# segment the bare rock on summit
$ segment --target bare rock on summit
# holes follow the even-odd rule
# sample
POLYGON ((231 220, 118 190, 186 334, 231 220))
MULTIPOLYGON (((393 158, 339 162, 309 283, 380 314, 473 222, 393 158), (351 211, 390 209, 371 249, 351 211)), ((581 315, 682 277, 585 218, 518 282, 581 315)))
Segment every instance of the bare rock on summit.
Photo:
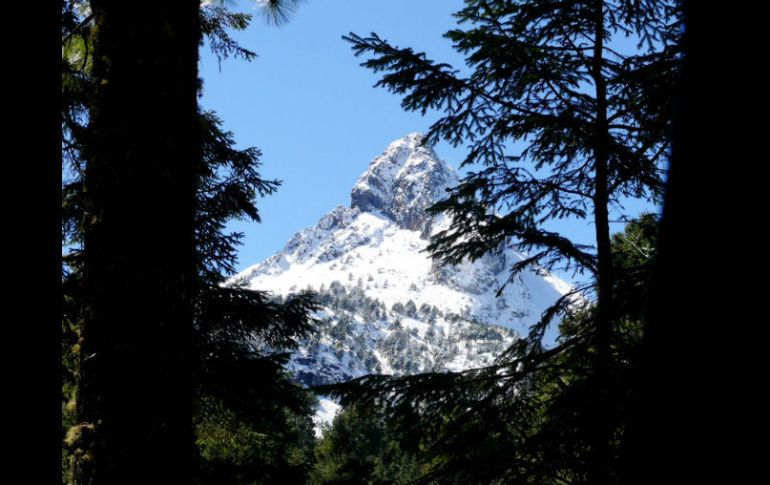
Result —
POLYGON ((431 147, 424 144, 424 135, 417 133, 411 133, 389 145, 383 154, 374 159, 355 185, 351 193, 351 207, 364 212, 376 211, 391 218, 399 227, 410 230, 425 232, 426 224, 430 223, 431 218, 426 215, 426 209, 446 196, 446 189, 457 184, 458 178, 454 170, 438 157, 431 147))

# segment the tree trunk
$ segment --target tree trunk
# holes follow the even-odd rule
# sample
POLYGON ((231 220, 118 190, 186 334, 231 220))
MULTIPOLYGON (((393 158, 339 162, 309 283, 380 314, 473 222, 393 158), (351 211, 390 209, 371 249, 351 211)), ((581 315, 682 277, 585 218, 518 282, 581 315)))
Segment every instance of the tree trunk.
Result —
POLYGON ((614 274, 610 242, 608 207, 609 203, 608 182, 608 153, 607 102, 606 81, 602 72, 603 59, 604 29, 603 1, 597 0, 596 5, 595 30, 595 42, 591 69, 596 91, 596 119, 593 150, 595 161, 594 216, 596 234, 598 265, 598 296, 595 339, 596 357, 595 382, 596 403, 590 411, 591 456, 589 466, 589 483, 597 485, 610 484, 610 442, 612 430, 609 402, 609 391, 611 379, 611 342, 614 312, 613 292, 614 274))
POLYGON ((85 484, 154 483, 191 483, 192 444, 190 367, 194 273, 194 245, 193 230, 195 169, 199 155, 197 111, 197 68, 200 31, 198 0, 145 4, 92 0, 95 25, 94 66, 95 93, 84 154, 87 164, 85 177, 84 270, 85 308, 81 335, 78 386, 79 439, 74 462, 75 482, 85 484))
POLYGON ((710 246, 702 239, 713 214, 706 205, 709 168, 708 163, 710 145, 703 142, 708 136, 708 104, 706 59, 709 51, 707 47, 707 9, 697 2, 686 0, 683 4, 685 26, 683 42, 684 53, 676 94, 672 156, 667 182, 657 258, 650 283, 644 321, 643 351, 638 374, 632 388, 628 425, 623 444, 623 484, 644 485, 665 480, 671 483, 708 483, 708 378, 709 312, 713 310, 709 304, 708 294, 712 278, 709 266, 704 264, 710 256, 710 246), (682 285, 682 275, 687 275, 688 284, 682 285))

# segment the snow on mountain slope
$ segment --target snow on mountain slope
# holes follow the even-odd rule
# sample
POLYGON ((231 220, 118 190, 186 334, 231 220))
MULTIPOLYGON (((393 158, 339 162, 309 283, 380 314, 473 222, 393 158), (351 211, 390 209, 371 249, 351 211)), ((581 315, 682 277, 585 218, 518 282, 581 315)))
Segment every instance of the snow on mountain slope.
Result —
MULTIPOLYGON (((322 309, 318 315, 321 331, 304 342, 288 364, 299 380, 308 385, 341 381, 371 373, 407 374, 431 370, 459 370, 486 365, 538 320, 542 312, 571 287, 547 272, 524 271, 497 298, 496 293, 508 277, 510 267, 525 256, 511 249, 452 266, 433 261, 425 251, 431 235, 450 222, 443 216, 430 217, 425 210, 446 195, 446 189, 456 184, 459 176, 428 147, 421 144, 423 136, 414 132, 390 144, 383 154, 374 159, 352 189, 350 207, 337 206, 319 220, 318 224, 294 234, 283 250, 233 277, 228 283, 285 295, 308 288, 318 291, 322 309)), ((332 404, 322 402, 325 419, 334 414, 332 404)), ((557 332, 553 324, 545 342, 554 342, 557 332)))

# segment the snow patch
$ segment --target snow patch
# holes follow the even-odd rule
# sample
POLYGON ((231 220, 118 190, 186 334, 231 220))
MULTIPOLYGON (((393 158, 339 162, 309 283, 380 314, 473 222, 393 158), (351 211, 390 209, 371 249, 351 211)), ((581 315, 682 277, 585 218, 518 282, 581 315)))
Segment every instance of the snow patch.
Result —
POLYGON ((318 439, 322 436, 323 428, 331 425, 334 419, 342 407, 334 401, 326 398, 320 398, 318 402, 318 408, 313 418, 315 435, 318 439))

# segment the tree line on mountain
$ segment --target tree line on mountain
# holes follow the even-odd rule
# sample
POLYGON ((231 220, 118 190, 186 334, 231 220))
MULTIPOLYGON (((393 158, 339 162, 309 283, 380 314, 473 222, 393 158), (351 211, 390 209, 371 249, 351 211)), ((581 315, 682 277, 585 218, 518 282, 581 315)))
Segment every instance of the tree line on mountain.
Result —
MULTIPOLYGON (((240 234, 227 232, 225 223, 237 217, 260 221, 255 198, 272 194, 280 183, 260 177, 258 149, 239 149, 216 114, 199 107, 198 51, 204 40, 219 59, 255 57, 230 35, 249 26, 251 15, 229 11, 226 3, 194 0, 145 6, 124 2, 62 0, 62 482, 79 484, 162 483, 485 483, 591 484, 644 483, 654 477, 654 457, 670 465, 670 455, 656 456, 643 441, 673 422, 653 396, 653 378, 661 378, 672 399, 683 397, 665 371, 682 342, 681 321, 668 317, 659 305, 672 300, 663 289, 685 247, 673 235, 681 235, 683 199, 665 188, 673 143, 672 183, 687 184, 673 169, 690 161, 693 137, 676 96, 692 106, 692 73, 681 68, 689 53, 682 5, 673 1, 581 0, 467 0, 447 38, 467 60, 467 74, 410 49, 394 46, 377 34, 344 36, 357 55, 369 55, 362 65, 384 75, 376 84, 402 96, 405 110, 443 112, 427 133, 426 143, 442 140, 469 148, 463 165, 473 169, 430 211, 451 216, 451 226, 431 239, 431 256, 448 264, 481 257, 512 241, 531 256, 510 268, 511 279, 529 267, 574 270, 588 280, 560 300, 489 366, 466 371, 395 376, 373 375, 312 390, 336 396, 345 408, 317 441, 313 435, 314 394, 294 382, 284 368, 290 352, 318 329, 316 295, 304 291, 278 300, 267 292, 222 285, 235 268, 240 234), (611 231, 612 219, 632 198, 665 203, 662 223, 650 214, 629 220, 622 231, 611 231), (547 229, 550 221, 567 218, 595 228, 595 248, 547 229), (561 319, 559 342, 552 348, 541 344, 546 329, 557 314, 561 319), (632 51, 618 51, 621 36, 638 44, 632 51), (659 423, 642 413, 645 404, 653 404, 659 423), (665 343, 666 331, 678 341, 665 343), (576 295, 588 304, 574 305, 576 295)), ((299 0, 262 1, 270 21, 284 22, 299 0)), ((424 313, 410 302, 389 311, 402 315, 424 313)), ((373 318, 384 306, 369 301, 373 318)))
MULTIPOLYGON (((307 349, 302 358, 312 358, 318 361, 323 360, 325 352, 333 352, 340 363, 345 355, 351 356, 348 366, 354 366, 356 362, 373 374, 382 373, 380 358, 385 358, 391 371, 400 374, 407 374, 430 369, 442 369, 458 355, 462 344, 469 359, 479 361, 478 357, 498 355, 505 347, 505 343, 515 335, 508 329, 483 323, 456 313, 440 311, 435 305, 421 304, 419 309, 411 298, 406 303, 396 302, 391 305, 390 312, 381 300, 367 296, 359 278, 359 283, 348 288, 337 280, 332 281, 328 288, 323 283, 314 298, 325 314, 319 318, 318 330, 301 342, 307 349), (448 334, 443 327, 446 323, 451 323, 448 334), (370 325, 380 325, 373 334, 370 325), (417 330, 420 325, 426 325, 424 331, 417 330), (412 322, 404 322, 407 317, 412 322)), ((276 301, 283 301, 279 295, 276 301)))

